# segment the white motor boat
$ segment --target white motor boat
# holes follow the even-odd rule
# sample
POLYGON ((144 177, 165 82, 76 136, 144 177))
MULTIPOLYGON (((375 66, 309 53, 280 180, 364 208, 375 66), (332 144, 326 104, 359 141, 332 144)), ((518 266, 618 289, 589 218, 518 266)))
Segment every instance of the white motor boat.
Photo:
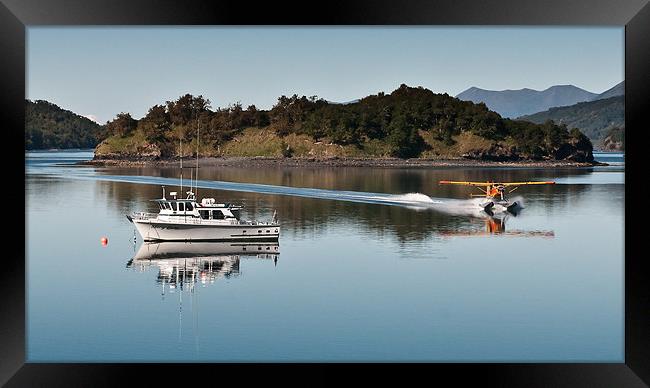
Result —
POLYGON ((193 193, 189 191, 186 199, 176 199, 176 192, 171 192, 172 199, 166 198, 163 186, 163 198, 151 200, 156 202, 159 208, 159 213, 136 212, 131 215, 127 215, 128 220, 133 223, 144 241, 278 241, 280 233, 280 225, 274 212, 273 218, 268 222, 246 221, 240 219, 239 215, 242 207, 225 203, 215 203, 214 198, 203 198, 200 203, 196 201, 193 193))

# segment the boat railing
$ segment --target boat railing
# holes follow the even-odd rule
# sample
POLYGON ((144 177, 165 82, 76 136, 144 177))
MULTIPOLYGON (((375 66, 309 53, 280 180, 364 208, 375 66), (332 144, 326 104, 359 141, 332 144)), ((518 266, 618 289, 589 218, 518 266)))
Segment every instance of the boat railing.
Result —
MULTIPOLYGON (((199 217, 195 217, 191 215, 184 217, 177 217, 177 222, 181 222, 185 224, 200 224, 213 225, 218 223, 213 220, 209 220, 203 219, 199 217)), ((278 222, 247 221, 234 219, 225 220, 231 225, 239 225, 262 226, 279 226, 278 222)), ((158 213, 138 212, 134 212, 131 218, 138 220, 147 220, 154 219, 158 218, 159 214, 158 213)), ((219 220, 218 224, 225 224, 224 220, 219 220)))
POLYGON ((135 219, 143 220, 152 219, 156 218, 158 215, 158 213, 138 212, 134 212, 132 216, 135 219))
POLYGON ((277 222, 269 222, 251 221, 241 221, 238 223, 244 225, 263 226, 279 226, 279 223, 277 222))

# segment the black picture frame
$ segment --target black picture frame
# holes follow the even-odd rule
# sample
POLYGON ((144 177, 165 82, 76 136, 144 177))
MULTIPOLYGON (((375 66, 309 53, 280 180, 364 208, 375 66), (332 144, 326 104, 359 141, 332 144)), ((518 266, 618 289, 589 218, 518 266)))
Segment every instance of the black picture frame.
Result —
MULTIPOLYGON (((541 387, 557 386, 624 387, 650 385, 650 283, 644 260, 642 233, 645 184, 642 169, 642 133, 647 130, 642 119, 650 110, 650 6, 647 0, 608 1, 604 0, 537 1, 533 0, 377 1, 331 1, 326 3, 286 1, 255 4, 245 2, 194 0, 187 1, 103 0, 0 0, 0 97, 2 101, 0 116, 3 127, 4 153, 11 158, 4 171, 15 182, 24 181, 24 146, 21 150, 16 144, 24 144, 24 122, 26 26, 49 25, 209 25, 214 24, 237 25, 484 25, 625 26, 625 119, 627 128, 625 186, 625 363, 459 364, 400 364, 397 372, 392 365, 344 364, 301 364, 313 374, 302 383, 325 382, 341 383, 340 375, 329 372, 353 371, 364 380, 374 377, 385 381, 389 376, 401 380, 416 373, 428 382, 453 380, 455 384, 480 381, 487 385, 541 387)), ((149 385, 160 383, 191 383, 197 375, 223 380, 221 369, 228 368, 228 375, 243 380, 254 376, 271 379, 294 365, 282 364, 53 364, 25 362, 25 244, 20 245, 20 238, 26 239, 25 228, 14 227, 5 241, 6 249, 2 259, 0 318, 0 382, 9 386, 119 386, 138 376, 143 376, 149 385), (261 373, 253 375, 243 372, 253 367, 261 373)), ((25 200, 12 183, 3 192, 12 212, 23 212, 11 219, 25 219, 25 200)), ((269 383, 301 381, 290 377, 269 383)))

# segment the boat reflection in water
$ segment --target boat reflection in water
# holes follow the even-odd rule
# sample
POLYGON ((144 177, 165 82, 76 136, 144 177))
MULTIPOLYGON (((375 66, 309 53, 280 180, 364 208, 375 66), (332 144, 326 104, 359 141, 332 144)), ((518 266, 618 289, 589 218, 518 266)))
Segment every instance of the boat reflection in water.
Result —
POLYGON ((166 288, 173 290, 177 288, 181 290, 185 287, 192 289, 197 282, 205 285, 213 283, 220 278, 229 278, 240 275, 240 257, 272 260, 276 265, 279 254, 279 246, 278 242, 270 243, 232 243, 200 242, 196 243, 178 242, 166 242, 152 243, 144 242, 135 255, 127 264, 127 268, 143 271, 156 267, 158 268, 158 274, 156 282, 163 287, 163 294, 166 288))

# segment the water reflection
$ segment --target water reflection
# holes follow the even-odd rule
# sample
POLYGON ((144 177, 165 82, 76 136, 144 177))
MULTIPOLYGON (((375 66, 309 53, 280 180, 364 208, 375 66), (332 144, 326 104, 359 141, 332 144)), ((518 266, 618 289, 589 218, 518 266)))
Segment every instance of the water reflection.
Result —
POLYGON ((499 236, 522 237, 531 237, 554 238, 555 234, 553 230, 506 230, 506 220, 516 216, 516 214, 502 214, 500 215, 483 213, 485 214, 478 217, 484 219, 484 229, 458 230, 444 230, 440 232, 440 235, 444 237, 454 237, 459 236, 463 237, 474 236, 499 236))
POLYGON ((133 258, 128 261, 126 267, 142 272, 146 272, 151 268, 158 268, 156 283, 162 286, 162 291, 188 288, 192 290, 197 283, 204 285, 211 284, 220 278, 228 278, 240 276, 240 257, 247 257, 273 261, 277 265, 279 253, 279 243, 223 243, 205 242, 197 243, 175 242, 149 243, 144 242, 133 258))

